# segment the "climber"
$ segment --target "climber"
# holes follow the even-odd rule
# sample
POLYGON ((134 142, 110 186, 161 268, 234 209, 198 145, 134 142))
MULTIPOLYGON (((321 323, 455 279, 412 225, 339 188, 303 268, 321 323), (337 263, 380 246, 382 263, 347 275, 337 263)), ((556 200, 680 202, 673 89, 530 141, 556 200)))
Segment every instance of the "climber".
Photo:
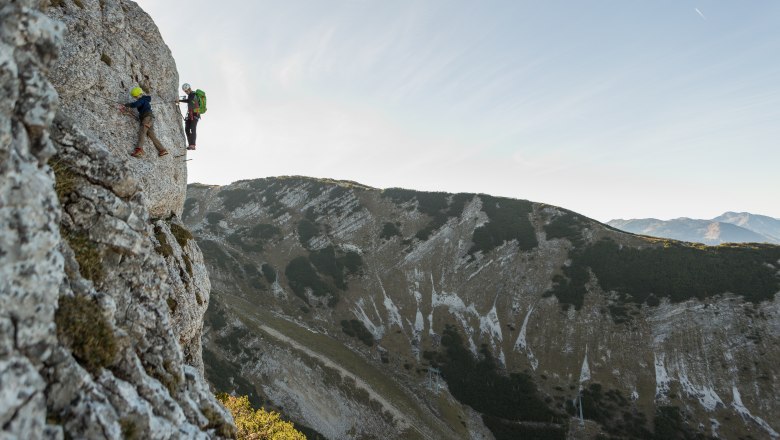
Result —
POLYGON ((158 152, 158 156, 165 156, 169 152, 161 145, 154 132, 153 127, 153 115, 151 105, 151 96, 144 94, 143 90, 139 87, 134 87, 131 91, 131 95, 136 101, 124 104, 120 107, 120 111, 124 113, 129 108, 135 108, 139 111, 140 131, 137 146, 131 154, 134 157, 140 157, 144 155, 143 144, 147 135, 151 140, 158 152))
POLYGON ((200 119, 200 110, 201 104, 198 95, 191 88, 190 83, 183 83, 182 90, 188 95, 177 102, 182 103, 187 103, 187 115, 185 118, 185 131, 188 143, 187 150, 196 150, 196 130, 198 122, 200 119))

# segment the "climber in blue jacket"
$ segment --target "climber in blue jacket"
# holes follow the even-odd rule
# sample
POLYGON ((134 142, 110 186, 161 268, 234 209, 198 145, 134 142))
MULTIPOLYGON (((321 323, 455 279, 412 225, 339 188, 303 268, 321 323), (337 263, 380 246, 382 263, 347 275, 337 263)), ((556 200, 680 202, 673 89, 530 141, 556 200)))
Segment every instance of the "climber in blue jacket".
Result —
POLYGON ((151 140, 158 152, 158 156, 164 156, 169 153, 161 144, 154 133, 153 126, 153 115, 151 105, 151 96, 144 94, 143 90, 139 87, 134 87, 131 91, 131 95, 136 101, 124 104, 120 109, 123 113, 128 108, 136 108, 139 113, 140 131, 137 146, 131 154, 134 157, 140 157, 144 155, 143 145, 147 135, 151 140))

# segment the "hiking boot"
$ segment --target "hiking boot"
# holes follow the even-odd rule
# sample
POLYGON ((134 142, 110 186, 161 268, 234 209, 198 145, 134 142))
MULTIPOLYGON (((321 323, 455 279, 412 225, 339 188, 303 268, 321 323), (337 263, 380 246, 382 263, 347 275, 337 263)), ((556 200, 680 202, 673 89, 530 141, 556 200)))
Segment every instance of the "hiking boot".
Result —
POLYGON ((170 153, 166 150, 163 150, 158 152, 158 156, 161 157, 169 154, 170 153))
POLYGON ((196 146, 194 145, 189 145, 187 148, 187 150, 195 150, 196 148, 196 146))
POLYGON ((133 157, 139 158, 142 157, 144 155, 144 151, 142 148, 138 147, 131 153, 132 158, 133 157))

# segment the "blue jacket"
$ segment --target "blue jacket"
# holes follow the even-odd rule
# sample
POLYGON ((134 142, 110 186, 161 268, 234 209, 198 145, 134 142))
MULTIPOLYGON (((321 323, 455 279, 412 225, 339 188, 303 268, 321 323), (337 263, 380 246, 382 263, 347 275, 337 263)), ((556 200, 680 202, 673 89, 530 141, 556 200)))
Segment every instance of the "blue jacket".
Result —
POLYGON ((124 104, 125 107, 131 108, 135 108, 138 110, 140 119, 143 119, 143 117, 152 112, 151 105, 151 96, 143 95, 136 100, 136 101, 129 103, 124 104))

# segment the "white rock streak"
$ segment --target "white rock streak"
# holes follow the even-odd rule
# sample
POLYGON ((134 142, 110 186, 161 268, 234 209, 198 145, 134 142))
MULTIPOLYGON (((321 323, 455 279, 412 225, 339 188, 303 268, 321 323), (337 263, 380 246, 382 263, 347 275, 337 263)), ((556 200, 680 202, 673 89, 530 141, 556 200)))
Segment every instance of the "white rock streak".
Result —
POLYGON ((780 438, 780 435, 765 421, 759 417, 753 416, 749 410, 744 405, 741 399, 741 395, 736 385, 732 385, 733 399, 732 405, 735 409, 745 420, 749 419, 752 420, 767 432, 771 438, 775 439, 780 438))
POLYGON ((520 331, 517 339, 514 346, 514 350, 517 351, 524 350, 531 366, 534 371, 538 368, 539 363, 538 360, 533 353, 527 343, 526 337, 527 331, 527 327, 530 316, 534 309, 534 306, 531 306, 528 311, 525 317, 520 331))
POLYGON ((583 383, 591 379, 591 372, 588 363, 588 347, 586 344, 586 350, 581 369, 581 372, 579 382, 581 388, 583 383))

